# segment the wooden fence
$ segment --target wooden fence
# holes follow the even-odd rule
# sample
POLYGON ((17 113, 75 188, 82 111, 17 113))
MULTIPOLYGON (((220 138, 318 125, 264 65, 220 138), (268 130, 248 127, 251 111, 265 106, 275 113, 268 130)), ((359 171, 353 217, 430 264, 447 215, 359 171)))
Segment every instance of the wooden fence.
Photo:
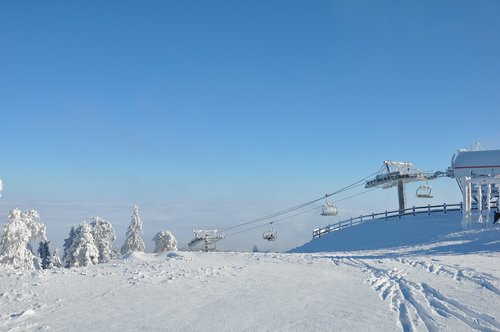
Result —
POLYGON ((462 211, 462 203, 458 204, 447 204, 445 203, 441 205, 431 205, 415 207, 416 206, 402 210, 387 211, 379 213, 374 213, 367 215, 362 215, 358 217, 350 218, 321 228, 313 229, 313 238, 317 238, 334 231, 338 231, 347 227, 358 225, 368 221, 371 221, 377 219, 383 219, 385 220, 393 218, 400 218, 403 216, 412 215, 414 216, 418 214, 445 213, 452 211, 462 211))

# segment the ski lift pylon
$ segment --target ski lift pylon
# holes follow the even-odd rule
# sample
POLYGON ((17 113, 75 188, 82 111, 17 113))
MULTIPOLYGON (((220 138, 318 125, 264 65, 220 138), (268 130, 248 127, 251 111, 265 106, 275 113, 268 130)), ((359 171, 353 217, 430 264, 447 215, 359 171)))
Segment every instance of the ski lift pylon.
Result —
POLYGON ((421 185, 423 186, 419 186, 416 191, 416 197, 419 198, 433 198, 432 192, 432 188, 430 186, 426 185, 421 185))
POLYGON ((324 216, 335 216, 338 214, 338 210, 337 207, 332 204, 328 202, 328 197, 329 196, 325 195, 325 203, 322 208, 322 212, 321 215, 324 216))

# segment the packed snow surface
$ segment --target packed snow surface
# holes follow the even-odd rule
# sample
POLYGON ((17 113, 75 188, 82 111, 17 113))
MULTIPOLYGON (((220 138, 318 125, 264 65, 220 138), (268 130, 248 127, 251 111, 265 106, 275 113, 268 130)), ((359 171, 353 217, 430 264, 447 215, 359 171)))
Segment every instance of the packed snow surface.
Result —
POLYGON ((500 226, 482 225, 461 231, 458 213, 433 218, 410 217, 397 221, 372 222, 335 233, 313 241, 302 248, 308 253, 186 252, 171 252, 159 254, 133 253, 124 258, 88 267, 23 272, 0 265, 0 331, 29 331, 40 330, 63 331, 344 331, 500 331, 500 226), (405 227, 420 229, 414 236, 419 239, 411 241, 411 234, 400 234, 405 227), (385 235, 388 244, 385 248, 379 240, 368 241, 372 237, 385 235), (356 238, 361 239, 358 243, 363 250, 356 250, 356 238), (346 251, 331 251, 337 246, 346 251))

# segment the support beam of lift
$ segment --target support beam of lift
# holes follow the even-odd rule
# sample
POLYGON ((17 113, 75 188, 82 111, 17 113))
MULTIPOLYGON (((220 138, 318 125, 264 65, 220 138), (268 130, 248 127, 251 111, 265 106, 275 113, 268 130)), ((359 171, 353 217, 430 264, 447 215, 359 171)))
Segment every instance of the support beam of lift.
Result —
POLYGON ((406 208, 406 194, 405 185, 404 181, 400 180, 397 183, 398 197, 399 209, 400 211, 404 211, 406 208))

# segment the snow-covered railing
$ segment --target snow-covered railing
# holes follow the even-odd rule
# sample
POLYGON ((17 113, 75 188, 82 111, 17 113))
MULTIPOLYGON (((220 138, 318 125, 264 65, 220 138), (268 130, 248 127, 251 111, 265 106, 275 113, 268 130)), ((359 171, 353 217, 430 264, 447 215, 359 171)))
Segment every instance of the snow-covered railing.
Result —
POLYGON ((415 216, 417 214, 446 213, 452 211, 462 211, 462 203, 458 204, 447 204, 445 203, 441 205, 430 205, 415 207, 416 206, 402 210, 387 211, 379 213, 374 213, 357 217, 352 217, 324 227, 315 229, 313 231, 313 238, 320 237, 328 233, 340 230, 347 227, 361 224, 365 222, 377 219, 382 219, 386 220, 392 218, 400 218, 403 216, 411 215, 415 216))

